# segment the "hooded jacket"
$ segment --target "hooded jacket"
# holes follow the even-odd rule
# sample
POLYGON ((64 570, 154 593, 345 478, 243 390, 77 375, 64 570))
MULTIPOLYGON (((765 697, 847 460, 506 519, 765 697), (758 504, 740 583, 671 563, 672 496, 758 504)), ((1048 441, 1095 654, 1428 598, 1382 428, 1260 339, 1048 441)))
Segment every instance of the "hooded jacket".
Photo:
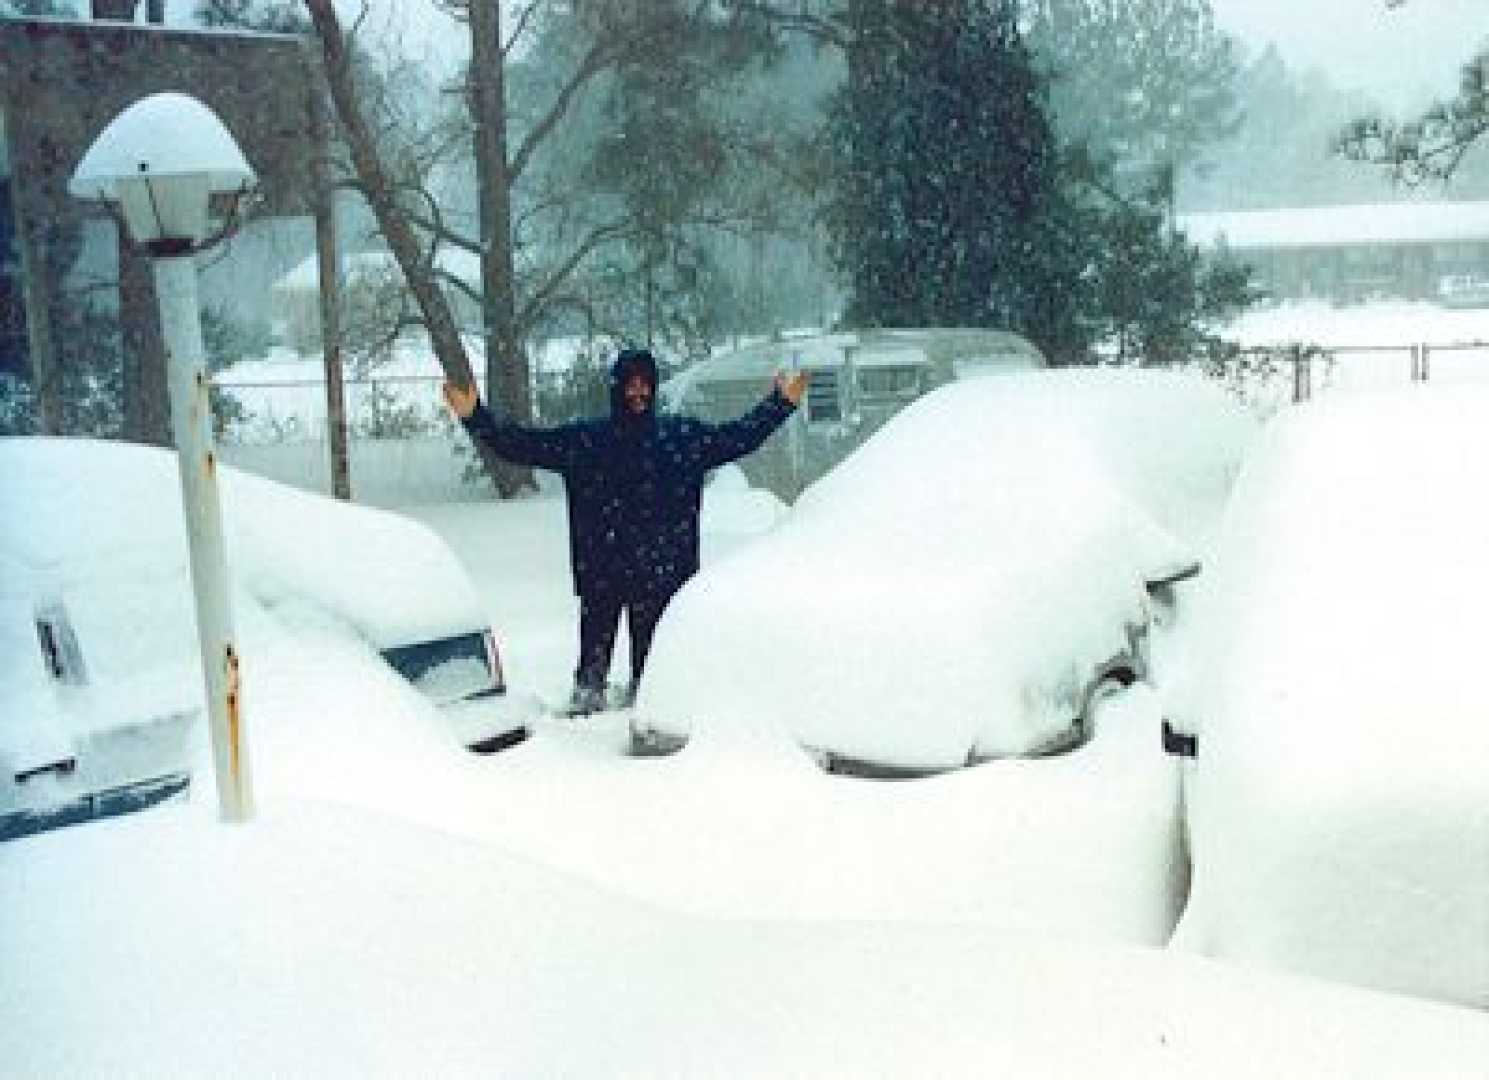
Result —
POLYGON ((610 372, 610 415, 547 428, 526 427, 498 417, 481 403, 463 423, 470 435, 510 462, 558 472, 564 480, 568 511, 571 567, 576 593, 638 600, 669 596, 697 571, 699 563, 699 516, 703 484, 708 472, 752 452, 789 417, 795 407, 776 389, 744 416, 721 425, 687 417, 655 414, 658 369, 649 351, 630 349, 619 354, 610 372), (651 407, 639 416, 626 410, 622 391, 628 376, 638 372, 652 385, 651 407))

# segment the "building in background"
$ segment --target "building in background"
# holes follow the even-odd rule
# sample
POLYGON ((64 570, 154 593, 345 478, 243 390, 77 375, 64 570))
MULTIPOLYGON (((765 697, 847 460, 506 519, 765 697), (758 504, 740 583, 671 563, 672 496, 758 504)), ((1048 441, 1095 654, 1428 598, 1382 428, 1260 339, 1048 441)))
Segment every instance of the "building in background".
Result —
MULTIPOLYGON (((154 92, 186 92, 208 106, 233 134, 257 174, 255 217, 312 217, 327 243, 334 243, 328 185, 317 180, 315 168, 325 136, 325 119, 311 52, 296 36, 187 29, 160 25, 161 5, 123 1, 91 4, 92 19, 0 19, 0 181, 0 294, 7 308, 0 322, 0 369, 25 379, 34 394, 42 433, 65 433, 63 369, 79 346, 78 313, 97 309, 117 324, 117 331, 85 346, 88 350, 117 349, 125 407, 124 436, 141 442, 168 442, 163 358, 149 260, 126 243, 103 207, 74 198, 66 191, 71 172, 101 130, 126 107, 154 92), (151 21, 135 23, 138 8, 151 21)), ((239 295, 247 291, 247 274, 236 278, 239 295)))
MULTIPOLYGON (((394 337, 405 321, 410 327, 415 314, 413 299, 394 257, 388 251, 367 251, 341 257, 339 283, 343 329, 358 327, 375 331, 381 327, 394 337)), ((321 293, 318 255, 313 252, 275 281, 271 289, 271 321, 276 339, 303 355, 321 352, 321 293)), ((435 260, 453 316, 464 331, 478 332, 482 324, 480 300, 481 272, 479 255, 447 246, 441 248, 435 260)))
POLYGON ((1344 304, 1382 298, 1433 300, 1450 305, 1489 305, 1489 201, 1443 202, 1407 202, 1231 212, 1196 212, 1177 215, 1178 228, 1201 247, 1219 246, 1253 267, 1260 285, 1275 299, 1322 299, 1344 304))

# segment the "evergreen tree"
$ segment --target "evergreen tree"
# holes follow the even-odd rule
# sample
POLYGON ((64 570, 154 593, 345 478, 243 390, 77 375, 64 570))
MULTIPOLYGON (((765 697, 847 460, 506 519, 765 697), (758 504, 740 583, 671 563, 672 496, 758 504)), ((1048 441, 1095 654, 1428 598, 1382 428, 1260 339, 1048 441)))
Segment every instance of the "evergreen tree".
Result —
POLYGON ((657 3, 649 9, 655 52, 618 68, 600 100, 600 137, 591 145, 590 196, 613 202, 630 223, 619 257, 635 284, 629 293, 636 302, 622 313, 621 335, 650 344, 697 347, 709 336, 706 313, 701 309, 700 275, 711 267, 702 243, 710 226, 736 223, 743 229, 747 211, 731 201, 727 177, 743 167, 740 158, 750 141, 744 129, 725 120, 725 104, 735 82, 734 76, 762 47, 728 23, 700 17, 683 6, 657 3))
POLYGON ((1129 195, 1109 164, 1076 149, 1061 153, 1048 118, 1046 86, 1021 38, 1013 3, 957 0, 932 6, 900 0, 861 0, 855 23, 848 84, 834 102, 828 122, 840 177, 826 213, 835 259, 852 292, 846 321, 855 326, 987 326, 1013 330, 1032 340, 1054 364, 1089 362, 1111 341, 1122 356, 1157 363, 1179 358, 1202 339, 1205 320, 1250 302, 1246 273, 1235 266, 1210 267, 1168 224, 1171 176, 1129 195))
POLYGON ((1388 201, 1395 196, 1387 178, 1372 170, 1363 170, 1331 152, 1331 143, 1347 119, 1371 108, 1360 93, 1342 91, 1317 69, 1301 75, 1290 68, 1272 45, 1242 66, 1235 90, 1245 118, 1234 135, 1209 149, 1207 168, 1185 175, 1180 200, 1186 209, 1243 210, 1388 201))
MULTIPOLYGON (((1489 137, 1489 46, 1475 53, 1461 68, 1458 93, 1452 98, 1435 102, 1419 117, 1402 123, 1370 113, 1349 123, 1335 138, 1335 150, 1350 160, 1385 166, 1395 179, 1413 185, 1428 181, 1447 181, 1457 174, 1472 151, 1489 137)), ((1476 163, 1481 174, 1485 168, 1481 157, 1476 163)))
POLYGON ((1166 200, 1162 191, 1149 190, 1143 199, 1112 204, 1096 224, 1096 309, 1102 313, 1104 351, 1114 360, 1150 365, 1182 362, 1200 354, 1213 339, 1204 328, 1209 321, 1250 303, 1254 299, 1249 270, 1241 263, 1222 257, 1208 259, 1182 235, 1169 228, 1164 211, 1166 200))
MULTIPOLYGON (((58 325, 57 383, 60 431, 104 438, 126 438, 122 351, 119 321, 115 312, 106 311, 85 298, 67 305, 58 325)), ((0 436, 36 434, 40 432, 39 404, 28 372, 25 377, 0 370, 0 436)))
POLYGON ((1235 42, 1215 25, 1209 0, 1021 0, 1027 35, 1041 69, 1050 76, 1053 120, 1062 141, 1114 165, 1137 189, 1161 171, 1180 173, 1195 165, 1207 149, 1234 132, 1240 121, 1235 86, 1241 68, 1235 42))
POLYGON ((1033 226, 1048 214, 1055 191, 1056 147, 1041 104, 1039 81, 1009 13, 969 0, 932 6, 883 0, 865 4, 852 64, 856 73, 832 103, 828 127, 837 158, 839 184, 828 205, 827 222, 834 259, 852 283, 848 320, 855 325, 1004 325, 1026 330, 1039 321, 1034 296, 1058 270, 1036 254, 1033 226))

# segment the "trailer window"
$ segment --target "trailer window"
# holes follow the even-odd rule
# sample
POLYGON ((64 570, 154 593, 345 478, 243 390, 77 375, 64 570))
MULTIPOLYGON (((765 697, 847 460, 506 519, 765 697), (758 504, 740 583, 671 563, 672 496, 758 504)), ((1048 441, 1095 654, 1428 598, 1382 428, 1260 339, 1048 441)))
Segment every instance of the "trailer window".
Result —
POLYGON ((841 419, 842 413, 839 395, 839 382, 837 370, 812 370, 809 374, 807 392, 807 418, 809 422, 834 422, 841 419))
POLYGON ((858 384, 860 391, 866 395, 881 396, 900 396, 915 393, 919 388, 919 372, 915 367, 877 367, 861 369, 858 373, 858 384))

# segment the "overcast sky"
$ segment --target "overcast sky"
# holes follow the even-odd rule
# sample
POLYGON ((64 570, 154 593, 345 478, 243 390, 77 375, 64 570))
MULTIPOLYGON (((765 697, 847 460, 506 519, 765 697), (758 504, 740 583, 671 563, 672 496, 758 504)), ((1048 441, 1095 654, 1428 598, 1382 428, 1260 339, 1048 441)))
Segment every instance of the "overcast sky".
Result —
MULTIPOLYGON (((1477 44, 1489 36, 1489 0, 1408 0, 1401 8, 1388 9, 1386 0, 1210 0, 1219 24, 1243 40, 1255 55, 1269 41, 1275 42, 1288 64, 1301 71, 1317 66, 1341 87, 1366 91, 1388 108, 1416 107, 1430 94, 1444 95, 1456 89, 1458 70, 1477 44)), ((442 61, 455 50, 448 19, 430 10, 429 0, 383 0, 374 7, 388 7, 384 20, 403 24, 397 34, 408 46, 420 43, 442 61)), ((193 6, 191 0, 169 0, 170 20, 186 22, 193 6)))
POLYGON ((1272 40, 1288 64, 1303 71, 1317 65, 1340 87, 1365 90, 1389 108, 1412 106, 1431 93, 1446 94, 1456 89, 1459 69, 1489 32, 1489 0, 1408 0, 1402 7, 1388 9, 1386 0, 1210 0, 1218 22, 1256 51, 1272 40))
MULTIPOLYGON (((1243 40, 1254 54, 1273 40, 1290 66, 1302 71, 1317 66, 1342 88, 1365 90, 1387 109, 1417 108, 1428 96, 1449 94, 1456 88, 1459 69, 1477 43, 1489 36, 1489 0, 1408 0, 1402 7, 1388 9, 1386 0, 1210 0, 1219 24, 1243 40)), ((441 15, 419 17, 427 2, 404 0, 394 8, 412 24, 403 36, 407 42, 447 22, 441 15)), ((433 30, 435 51, 443 52, 439 39, 449 37, 447 30, 433 30)))

